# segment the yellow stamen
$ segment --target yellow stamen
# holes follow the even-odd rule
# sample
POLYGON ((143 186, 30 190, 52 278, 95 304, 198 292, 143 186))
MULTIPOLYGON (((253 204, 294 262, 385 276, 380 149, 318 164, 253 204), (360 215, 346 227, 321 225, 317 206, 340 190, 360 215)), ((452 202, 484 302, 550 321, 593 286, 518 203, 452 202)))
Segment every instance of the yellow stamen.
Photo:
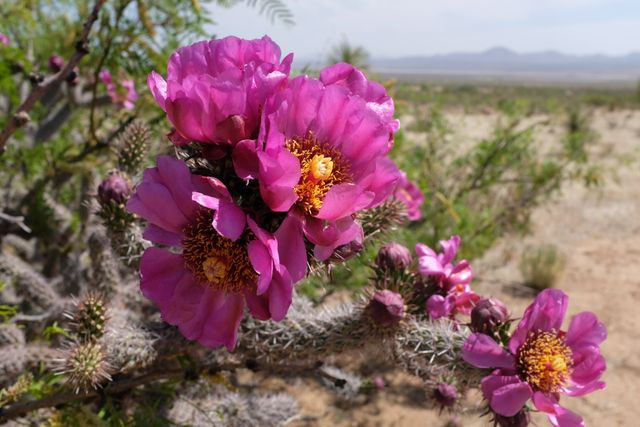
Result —
POLYGON ((257 275, 250 262, 244 242, 242 238, 235 242, 220 235, 216 232, 211 223, 212 217, 212 211, 204 210, 199 213, 196 221, 184 228, 183 253, 185 265, 193 274, 197 281, 216 290, 227 292, 239 292, 253 285, 256 279, 257 275))
POLYGON ((330 157, 326 157, 320 154, 317 154, 312 158, 310 168, 310 172, 313 178, 324 181, 330 178, 333 168, 333 162, 330 157))
POLYGON ((226 276, 228 271, 228 267, 223 259, 217 256, 213 256, 205 259, 202 266, 203 271, 209 282, 213 285, 218 285, 222 284, 226 276))
POLYGON ((332 147, 321 143, 310 133, 302 138, 294 138, 287 140, 286 145, 289 151, 299 159, 301 168, 301 178, 294 190, 298 196, 298 205, 304 209, 308 214, 315 215, 321 209, 325 196, 332 186, 346 182, 352 182, 349 173, 349 164, 342 156, 340 152, 332 147))
POLYGON ((568 381, 573 360, 571 350, 566 344, 563 338, 554 331, 540 331, 531 333, 518 352, 517 359, 519 371, 524 380, 528 382, 534 389, 546 392, 557 392, 568 381))

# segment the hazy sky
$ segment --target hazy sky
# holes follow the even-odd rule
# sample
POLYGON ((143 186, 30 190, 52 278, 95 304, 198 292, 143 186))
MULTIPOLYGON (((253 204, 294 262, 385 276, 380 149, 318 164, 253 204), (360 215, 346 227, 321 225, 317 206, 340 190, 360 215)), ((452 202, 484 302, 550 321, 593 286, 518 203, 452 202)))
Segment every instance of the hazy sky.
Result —
POLYGON ((363 46, 375 57, 392 57, 462 51, 479 51, 496 46, 503 46, 522 52, 552 49, 575 54, 603 53, 617 55, 640 50, 640 0, 284 0, 294 14, 295 25, 291 27, 279 22, 273 24, 256 10, 241 4, 230 9, 212 6, 212 15, 218 24, 210 29, 219 36, 231 35, 252 38, 268 34, 281 46, 284 52, 294 51, 299 58, 309 59, 327 56, 333 46, 344 38, 353 44, 363 46))

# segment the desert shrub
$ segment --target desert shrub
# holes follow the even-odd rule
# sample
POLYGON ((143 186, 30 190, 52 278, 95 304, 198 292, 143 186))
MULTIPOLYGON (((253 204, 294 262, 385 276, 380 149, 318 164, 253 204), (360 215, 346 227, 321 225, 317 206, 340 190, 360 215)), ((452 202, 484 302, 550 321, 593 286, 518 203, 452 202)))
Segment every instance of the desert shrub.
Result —
POLYGON ((548 244, 533 247, 531 246, 525 248, 520 260, 519 266, 525 285, 539 291, 555 286, 565 266, 565 257, 559 251, 555 245, 548 244))

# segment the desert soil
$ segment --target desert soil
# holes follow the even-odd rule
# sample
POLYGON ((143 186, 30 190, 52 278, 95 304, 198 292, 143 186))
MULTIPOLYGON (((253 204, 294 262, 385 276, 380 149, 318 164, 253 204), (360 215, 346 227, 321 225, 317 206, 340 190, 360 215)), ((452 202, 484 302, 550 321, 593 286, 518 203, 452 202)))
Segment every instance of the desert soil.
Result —
MULTIPOLYGON (((497 296, 506 302, 514 316, 518 316, 534 297, 524 288, 518 266, 521 252, 528 245, 555 244, 566 258, 566 266, 556 285, 570 295, 569 316, 585 310, 593 311, 607 325, 609 336, 602 347, 608 366, 604 378, 607 389, 582 398, 563 398, 562 403, 583 416, 588 426, 640 426, 640 252, 640 167, 638 161, 640 150, 640 111, 602 111, 594 111, 590 125, 600 136, 593 152, 608 170, 606 180, 600 188, 589 190, 578 184, 568 185, 553 201, 534 212, 531 234, 525 237, 506 236, 480 260, 473 263, 477 277, 473 284, 479 294, 497 296)), ((424 397, 419 381, 400 372, 388 371, 381 374, 387 382, 385 389, 374 393, 362 402, 340 403, 334 394, 310 380, 298 380, 289 384, 273 382, 273 388, 286 390, 299 400, 302 414, 291 426, 394 426, 403 427, 445 426, 450 416, 431 407, 424 397)), ((455 140, 476 141, 489 134, 496 119, 494 114, 465 115, 451 112, 449 118, 456 128, 455 140)), ((479 396, 473 393, 467 397, 466 410, 458 420, 465 426, 491 426, 488 417, 479 418, 479 396)), ((560 124, 556 123, 541 128, 536 136, 543 145, 552 142, 561 136, 560 124)), ((543 415, 535 414, 533 418, 536 425, 549 425, 543 415)))

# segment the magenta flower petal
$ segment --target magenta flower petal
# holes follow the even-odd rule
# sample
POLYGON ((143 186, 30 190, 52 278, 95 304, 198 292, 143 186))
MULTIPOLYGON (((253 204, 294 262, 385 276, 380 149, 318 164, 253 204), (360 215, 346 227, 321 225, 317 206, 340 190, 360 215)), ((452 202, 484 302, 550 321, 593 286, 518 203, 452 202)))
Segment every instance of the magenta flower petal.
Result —
POLYGON ((183 237, 182 233, 174 233, 166 230, 154 224, 149 223, 145 229, 143 233, 143 238, 150 241, 160 244, 168 246, 180 247, 182 243, 182 239, 183 237))
POLYGON ((365 101, 368 108, 378 115, 381 120, 385 123, 389 131, 389 138, 392 138, 392 134, 399 128, 399 121, 393 119, 394 111, 393 100, 388 96, 384 87, 377 82, 369 81, 366 77, 363 72, 350 64, 342 63, 338 63, 327 67, 320 72, 320 81, 326 85, 335 85, 347 88, 353 95, 357 95, 365 101))
POLYGON ((460 236, 454 235, 448 240, 443 240, 439 242, 440 246, 443 248, 443 252, 441 256, 440 262, 444 265, 445 264, 450 264, 456 256, 458 249, 460 245, 460 236))
POLYGON ((272 283, 269 289, 269 310, 274 321, 280 321, 285 317, 292 302, 293 287, 293 283, 286 268, 282 268, 282 273, 278 273, 274 274, 272 283))
POLYGON ((222 345, 226 346, 229 351, 233 350, 237 341, 237 331, 244 312, 244 300, 243 295, 232 293, 225 295, 219 292, 217 297, 223 299, 222 304, 217 306, 215 310, 211 310, 204 324, 205 326, 198 341, 204 345, 210 347, 216 347, 222 345))
POLYGON ((305 276, 307 267, 307 257, 302 230, 302 223, 298 218, 290 213, 285 219, 274 235, 278 243, 279 258, 286 267, 293 281, 296 282, 300 280, 305 276))
POLYGON ((472 365, 481 368, 494 368, 515 369, 515 361, 514 357, 499 345, 490 337, 484 334, 474 333, 465 341, 463 349, 463 359, 472 365))
POLYGON ((265 245, 261 241, 255 240, 250 242, 247 249, 250 260, 255 270, 259 275, 258 283, 256 293, 259 296, 263 294, 268 290, 272 280, 273 266, 273 261, 265 245))
POLYGON ((568 297, 564 292, 554 289, 546 289, 539 294, 531 305, 526 309, 524 314, 509 342, 509 348, 514 354, 522 344, 531 330, 539 330, 543 331, 556 330, 560 330, 566 311, 568 302, 568 297))
POLYGON ((259 172, 259 167, 258 158, 256 152, 256 142, 253 140, 241 140, 234 148, 232 157, 235 171, 239 177, 246 180, 251 179, 257 179, 259 172))
POLYGON ((448 316, 452 313, 454 302, 452 299, 453 298, 445 297, 436 294, 431 296, 427 301, 426 308, 427 306, 427 311, 432 319, 437 319, 448 316))
POLYGON ((192 275, 189 271, 184 268, 184 261, 181 256, 158 248, 151 247, 145 250, 140 262, 140 268, 141 290, 144 296, 152 301, 162 307, 169 303, 172 297, 176 286, 185 275, 192 275))
POLYGON ((360 187, 354 184, 347 184, 339 184, 334 186, 329 190, 324 199, 323 205, 316 217, 320 219, 331 220, 335 220, 340 219, 352 214, 355 211, 360 210, 370 205, 376 195, 371 192, 366 192, 360 187))
POLYGON ((147 81, 148 85, 156 101, 163 110, 165 109, 165 103, 167 96, 167 83, 161 75, 154 71, 148 76, 147 81))
POLYGON ((350 217, 347 217, 336 221, 328 222, 313 218, 307 218, 303 226, 304 232, 308 239, 316 245, 314 249, 314 255, 318 260, 323 261, 330 257, 336 248, 357 239, 363 232, 361 226, 350 217))
POLYGON ((437 259, 437 258, 429 256, 420 256, 418 262, 418 270, 422 275, 429 276, 438 276, 436 277, 444 276, 445 272, 443 267, 437 259))
POLYGON ((264 295, 258 296, 254 292, 250 291, 246 291, 244 294, 246 303, 250 313, 254 317, 260 320, 267 320, 271 318, 271 314, 269 310, 269 302, 268 295, 264 295))
POLYGON ((436 252, 427 246, 421 243, 417 243, 415 247, 416 254, 420 257, 431 257, 436 258, 437 256, 436 252))
POLYGON ((473 271, 467 260, 462 260, 452 269, 449 275, 448 280, 451 284, 455 285, 460 284, 467 285, 472 279, 473 275, 473 271))
POLYGON ((571 381, 576 384, 584 386, 589 384, 599 379, 606 369, 606 363, 599 350, 597 347, 581 347, 577 349, 573 349, 572 360, 573 358, 573 365, 571 375, 571 381))
POLYGON ((584 421, 580 416, 569 410, 559 405, 557 399, 540 392, 535 392, 533 395, 533 402, 536 408, 541 411, 547 413, 549 420, 554 427, 585 427, 584 421))
POLYGON ((527 400, 531 397, 533 393, 530 386, 525 382, 521 381, 517 376, 505 376, 494 373, 484 378, 481 383, 481 387, 484 396, 493 410, 498 414, 509 417, 518 413, 524 406, 527 400))
POLYGON ((294 191, 294 187, 300 179, 300 164, 298 159, 288 151, 280 150, 275 157, 265 153, 261 153, 257 156, 260 160, 260 189, 262 197, 270 208, 275 211, 288 211, 298 197, 294 191))
POLYGON ((178 207, 169 190, 166 186, 160 183, 152 182, 142 182, 137 188, 135 193, 128 201, 126 206, 129 211, 138 215, 161 228, 176 234, 181 233, 183 229, 190 221, 178 207))
POLYGON ((414 183, 408 179, 406 173, 400 170, 400 176, 393 194, 395 198, 401 201, 406 207, 409 220, 414 221, 419 220, 422 216, 421 207, 424 202, 424 195, 419 187, 414 183))
POLYGON ((603 323, 598 320, 594 313, 588 312, 582 312, 572 317, 567 333, 566 341, 569 346, 573 348, 585 345, 597 346, 607 338, 607 332, 603 323))

